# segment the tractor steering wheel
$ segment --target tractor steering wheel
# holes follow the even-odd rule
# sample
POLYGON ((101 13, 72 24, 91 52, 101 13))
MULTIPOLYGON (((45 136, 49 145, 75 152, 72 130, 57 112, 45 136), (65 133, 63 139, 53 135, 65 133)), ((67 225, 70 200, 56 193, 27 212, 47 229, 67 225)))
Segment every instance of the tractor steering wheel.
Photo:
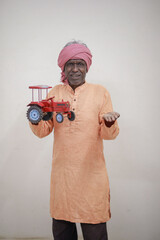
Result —
POLYGON ((51 100, 56 97, 54 96, 49 98, 48 97, 47 101, 50 100, 51 100))

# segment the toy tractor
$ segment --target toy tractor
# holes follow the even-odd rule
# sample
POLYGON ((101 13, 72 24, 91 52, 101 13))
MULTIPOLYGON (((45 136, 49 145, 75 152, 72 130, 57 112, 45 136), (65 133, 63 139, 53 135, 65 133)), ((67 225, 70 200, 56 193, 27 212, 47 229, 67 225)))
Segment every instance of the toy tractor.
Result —
POLYGON ((54 102, 54 97, 53 97, 46 99, 42 100, 42 90, 45 89, 46 89, 46 98, 47 98, 48 93, 48 89, 53 87, 51 87, 46 85, 39 85, 35 86, 29 86, 30 89, 32 89, 32 102, 27 105, 28 106, 30 106, 28 110, 27 111, 27 117, 29 121, 33 124, 36 124, 40 122, 41 120, 46 121, 50 120, 53 116, 53 112, 56 112, 56 120, 58 123, 62 123, 64 119, 64 115, 66 115, 70 121, 73 121, 75 118, 75 113, 72 111, 70 111, 70 104, 67 100, 66 102, 62 100, 61 102, 54 102), (38 101, 34 101, 34 89, 38 89, 38 101))

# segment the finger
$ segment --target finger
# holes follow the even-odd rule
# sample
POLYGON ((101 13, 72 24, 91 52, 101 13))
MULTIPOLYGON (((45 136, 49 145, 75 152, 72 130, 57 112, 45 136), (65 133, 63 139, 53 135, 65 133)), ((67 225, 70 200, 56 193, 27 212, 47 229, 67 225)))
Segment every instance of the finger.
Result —
POLYGON ((116 120, 116 118, 113 114, 113 116, 111 116, 111 120, 114 121, 116 120))
POLYGON ((120 114, 119 113, 115 113, 114 116, 116 119, 120 117, 120 114))
POLYGON ((111 116, 109 117, 108 118, 108 122, 112 122, 112 116, 111 116))
POLYGON ((115 117, 115 121, 116 120, 120 117, 116 115, 115 117))
POLYGON ((118 115, 120 114, 116 113, 112 116, 112 120, 114 121, 120 116, 118 115))
POLYGON ((110 117, 108 116, 104 119, 108 122, 111 122, 112 121, 110 117))
POLYGON ((114 119, 115 121, 118 117, 118 115, 114 115, 114 119))

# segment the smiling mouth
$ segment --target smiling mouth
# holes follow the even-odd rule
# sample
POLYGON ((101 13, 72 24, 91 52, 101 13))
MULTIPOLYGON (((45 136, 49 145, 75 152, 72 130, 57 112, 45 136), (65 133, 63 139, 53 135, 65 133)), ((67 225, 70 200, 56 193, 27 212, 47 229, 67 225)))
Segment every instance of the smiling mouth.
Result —
POLYGON ((71 75, 69 76, 73 79, 78 79, 82 76, 80 75, 71 75))

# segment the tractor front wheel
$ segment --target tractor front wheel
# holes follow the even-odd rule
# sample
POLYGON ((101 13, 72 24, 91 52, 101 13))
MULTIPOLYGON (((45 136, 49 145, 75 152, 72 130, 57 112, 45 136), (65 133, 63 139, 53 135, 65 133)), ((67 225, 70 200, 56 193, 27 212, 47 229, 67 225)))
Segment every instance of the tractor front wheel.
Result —
POLYGON ((70 111, 70 112, 67 116, 70 121, 74 121, 75 119, 75 113, 72 111, 70 111))
POLYGON ((58 123, 62 123, 64 119, 63 115, 61 113, 57 113, 56 118, 56 120, 58 123))
POLYGON ((42 119, 43 117, 43 113, 40 107, 36 106, 32 106, 28 109, 27 113, 27 117, 30 122, 34 124, 35 124, 39 123, 42 119))

